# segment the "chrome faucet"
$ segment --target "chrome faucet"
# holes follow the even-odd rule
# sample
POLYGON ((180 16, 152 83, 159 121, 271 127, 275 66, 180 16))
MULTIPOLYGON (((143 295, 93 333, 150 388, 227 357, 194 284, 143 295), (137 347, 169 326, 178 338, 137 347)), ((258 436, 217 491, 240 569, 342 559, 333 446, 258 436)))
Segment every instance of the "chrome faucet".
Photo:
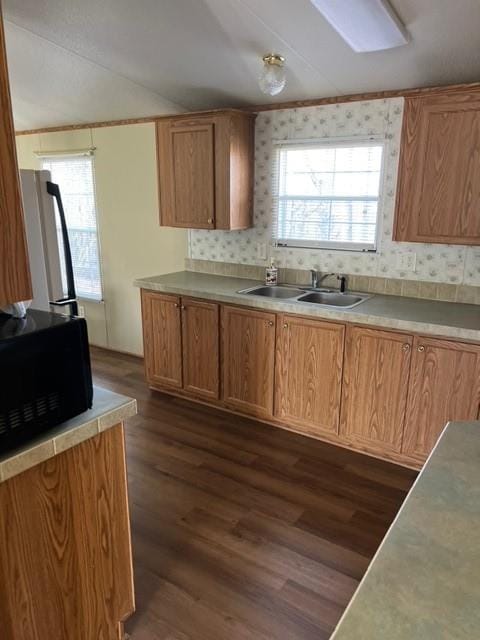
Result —
POLYGON ((346 276, 339 274, 332 273, 328 273, 324 274, 319 277, 318 272, 313 269, 310 270, 311 276, 311 287, 315 289, 320 287, 321 283, 328 277, 335 276, 340 283, 339 289, 341 293, 344 293, 346 289, 346 283, 347 281, 346 276))

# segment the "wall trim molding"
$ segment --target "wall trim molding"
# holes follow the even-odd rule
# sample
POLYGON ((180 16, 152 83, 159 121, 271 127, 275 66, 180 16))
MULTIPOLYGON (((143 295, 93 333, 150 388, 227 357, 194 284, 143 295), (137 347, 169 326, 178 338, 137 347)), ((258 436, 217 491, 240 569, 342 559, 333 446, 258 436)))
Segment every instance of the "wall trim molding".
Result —
POLYGON ((293 101, 280 103, 273 103, 237 108, 213 109, 189 112, 174 113, 135 118, 87 123, 58 126, 16 131, 17 136, 97 128, 148 123, 179 116, 189 117, 227 111, 235 111, 256 113, 267 111, 317 106, 399 97, 410 98, 433 94, 458 92, 463 91, 480 91, 480 82, 468 83, 381 91, 293 101))

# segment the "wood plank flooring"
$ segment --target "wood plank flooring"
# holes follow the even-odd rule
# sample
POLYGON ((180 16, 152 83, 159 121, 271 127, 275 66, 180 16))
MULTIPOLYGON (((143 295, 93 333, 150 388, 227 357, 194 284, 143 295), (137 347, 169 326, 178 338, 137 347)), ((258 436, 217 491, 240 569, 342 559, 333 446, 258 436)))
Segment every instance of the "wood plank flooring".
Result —
POLYGON ((92 348, 92 362, 96 384, 137 398, 139 415, 127 421, 126 430, 137 610, 125 627, 133 640, 319 640, 328 639, 416 476, 413 471, 216 410, 148 390, 143 377, 143 363, 140 359, 92 348))

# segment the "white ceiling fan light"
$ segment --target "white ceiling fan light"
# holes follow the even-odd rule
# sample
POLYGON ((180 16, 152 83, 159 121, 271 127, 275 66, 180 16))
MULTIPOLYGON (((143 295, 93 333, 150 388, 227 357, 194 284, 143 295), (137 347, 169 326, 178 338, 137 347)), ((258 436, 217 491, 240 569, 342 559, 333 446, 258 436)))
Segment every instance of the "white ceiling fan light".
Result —
POLYGON ((410 42, 410 37, 406 29, 387 0, 327 0, 311 0, 312 4, 321 12, 324 17, 355 52, 369 52, 383 50, 402 46, 410 42))
POLYGON ((259 85, 262 92, 267 95, 273 96, 278 94, 284 89, 286 82, 286 74, 284 66, 285 58, 279 54, 269 53, 262 57, 264 65, 261 73, 259 77, 259 85))

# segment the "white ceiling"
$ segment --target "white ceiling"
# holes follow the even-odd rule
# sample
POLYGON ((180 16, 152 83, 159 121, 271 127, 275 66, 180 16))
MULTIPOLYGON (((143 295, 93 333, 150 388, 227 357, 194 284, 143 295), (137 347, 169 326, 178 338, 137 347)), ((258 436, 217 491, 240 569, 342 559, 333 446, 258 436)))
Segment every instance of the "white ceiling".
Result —
POLYGON ((412 36, 412 42, 404 47, 383 52, 355 54, 307 0, 3 0, 15 122, 18 129, 144 116, 172 112, 180 108, 193 109, 263 103, 269 101, 258 89, 257 78, 261 67, 260 56, 269 51, 279 52, 287 58, 288 87, 275 101, 339 95, 350 93, 480 80, 480 0, 392 0, 393 5, 412 36))

